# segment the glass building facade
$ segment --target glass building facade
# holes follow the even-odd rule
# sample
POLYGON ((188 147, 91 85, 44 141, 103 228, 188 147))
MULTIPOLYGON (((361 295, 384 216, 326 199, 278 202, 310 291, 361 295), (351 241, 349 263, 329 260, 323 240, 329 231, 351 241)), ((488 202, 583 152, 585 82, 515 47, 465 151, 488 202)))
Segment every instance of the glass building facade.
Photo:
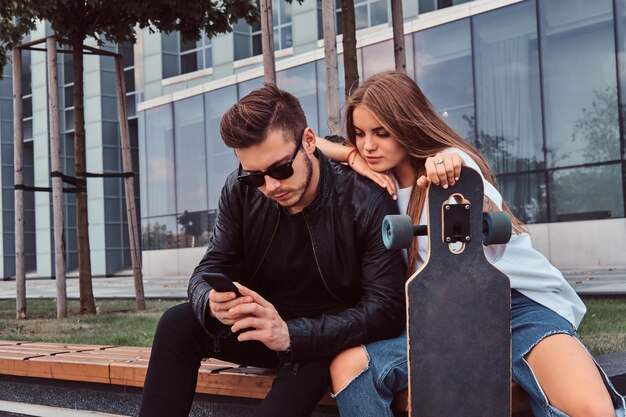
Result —
MULTIPOLYGON (((515 214, 532 228, 534 242, 558 266, 579 262, 623 264, 623 256, 584 258, 578 255, 626 247, 625 227, 626 169, 624 104, 626 94, 626 0, 403 0, 407 69, 447 123, 488 157, 504 197, 515 214), (555 248, 561 238, 568 238, 570 258, 558 258, 555 248)), ((249 92, 263 85, 259 27, 239 22, 232 32, 188 43, 178 33, 164 34, 141 30, 135 46, 105 46, 123 53, 131 136, 145 274, 187 274, 196 266, 213 229, 220 192, 227 175, 237 168, 237 159, 219 137, 219 124, 224 111, 249 92)), ((294 4, 273 0, 274 39, 276 44, 277 84, 300 99, 311 127, 322 137, 328 133, 320 0, 306 0, 294 4)), ((121 172, 113 61, 105 56, 85 59, 85 106, 87 137, 87 169, 91 172, 121 172)), ((99 178, 88 180, 93 274, 111 275, 130 266, 123 182, 120 178, 99 178)), ((38 53, 24 53, 24 78, 25 184, 49 187, 50 163, 45 55, 38 53)), ((2 229, 0 270, 5 278, 15 274, 13 146, 11 68, 8 64, 0 81, 0 183, 2 187, 2 229)), ((390 4, 381 0, 359 0, 355 2, 359 72, 361 81, 375 73, 394 68, 390 4)), ((55 268, 50 196, 44 193, 25 194, 27 272, 52 277, 55 268)), ((73 172, 73 119, 71 54, 59 60, 63 170, 70 176, 73 172)), ((75 270, 77 263, 74 195, 65 195, 67 270, 75 270)), ((344 104, 343 63, 339 55, 340 105, 344 104)), ((31 39, 44 37, 51 29, 41 24, 31 39)), ((341 1, 335 1, 338 30, 340 34, 341 1)))
MULTIPOLYGON (((624 63, 619 61, 619 48, 624 48, 624 1, 601 0, 590 2, 583 0, 529 1, 521 2, 407 34, 407 57, 409 72, 429 98, 441 116, 462 136, 477 146, 487 157, 498 178, 504 196, 516 216, 529 224, 624 217, 625 196, 624 185, 625 172, 623 118, 618 109, 623 108, 624 63)), ((222 112, 262 82, 256 78, 148 109, 140 115, 140 124, 145 124, 145 135, 140 135, 140 148, 146 162, 141 169, 145 207, 142 216, 145 250, 204 245, 211 229, 220 189, 228 173, 238 166, 233 152, 225 148, 219 136, 218 125, 222 112)), ((327 134, 323 60, 313 61, 277 72, 277 84, 300 99, 311 127, 321 135, 327 134)), ((391 39, 361 47, 358 52, 362 79, 382 70, 393 69, 393 47, 391 39)))
MULTIPOLYGON (((86 159, 88 172, 115 173, 122 171, 116 92, 114 59, 106 56, 85 56, 84 63, 85 97, 86 159)), ((111 275, 130 268, 131 264, 123 180, 119 178, 90 178, 87 182, 92 272, 94 276, 111 275)), ((50 158, 46 56, 43 52, 22 50, 24 152, 23 156, 24 185, 50 188, 50 158)), ((15 242, 13 112, 12 64, 10 59, 0 82, 0 153, 2 164, 0 179, 2 186, 2 231, 0 272, 5 279, 15 275, 15 242)), ((44 192, 24 192, 25 264, 27 276, 47 277, 54 276, 54 250, 52 216, 52 194, 44 192)), ((58 64, 61 147, 61 170, 65 175, 74 176, 74 119, 72 53, 58 53, 58 64)), ((138 138, 134 65, 134 48, 130 45, 117 45, 105 44, 104 49, 122 54, 124 64, 131 145, 135 170, 138 174, 138 138)), ((70 275, 78 269, 78 249, 76 231, 76 195, 71 193, 63 193, 63 210, 66 269, 70 275)), ((28 38, 35 40, 43 38, 51 33, 48 25, 41 24, 28 38)), ((135 187, 139 189, 138 178, 135 187)))

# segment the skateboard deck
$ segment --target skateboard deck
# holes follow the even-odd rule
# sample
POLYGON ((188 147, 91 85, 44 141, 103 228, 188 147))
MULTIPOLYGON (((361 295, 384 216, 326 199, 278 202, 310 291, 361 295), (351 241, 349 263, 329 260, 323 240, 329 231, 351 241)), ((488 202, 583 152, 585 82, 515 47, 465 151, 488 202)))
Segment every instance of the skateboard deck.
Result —
POLYGON ((423 265, 406 283, 407 302, 410 417, 509 417, 511 412, 510 388, 511 376, 511 337, 510 284, 508 277, 488 262, 483 251, 483 183, 480 174, 471 168, 464 167, 456 184, 447 189, 437 186, 430 186, 427 196, 429 207, 428 234, 430 242, 428 256, 423 265), (453 195, 455 204, 449 204, 453 195))

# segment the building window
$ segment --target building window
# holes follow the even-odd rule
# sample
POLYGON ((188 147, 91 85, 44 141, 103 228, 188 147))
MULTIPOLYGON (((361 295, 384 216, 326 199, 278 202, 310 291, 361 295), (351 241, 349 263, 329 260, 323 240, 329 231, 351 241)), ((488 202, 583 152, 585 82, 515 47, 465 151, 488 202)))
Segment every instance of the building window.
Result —
POLYGON ((180 59, 180 73, 183 74, 211 67, 212 65, 212 47, 211 40, 207 37, 206 33, 202 30, 201 38, 196 41, 185 41, 179 33, 180 59))
MULTIPOLYGON (((260 22, 250 25, 241 19, 233 26, 235 55, 235 60, 242 59, 262 54, 261 26, 260 22)), ((274 34, 274 49, 278 50, 292 47, 293 43, 292 30, 292 8, 291 4, 284 1, 272 0, 272 15, 274 34)), ((260 11, 260 5, 258 0, 256 1, 257 7, 260 11)))
POLYGON ((118 45, 118 53, 122 54, 122 58, 124 69, 124 75, 126 94, 126 98, 127 116, 129 119, 137 117, 136 110, 136 95, 135 76, 134 71, 135 67, 134 62, 134 51, 133 44, 128 43, 118 45))
MULTIPOLYGON (((69 53, 65 53, 60 60, 62 64, 62 76, 59 80, 60 87, 63 92, 63 101, 61 113, 64 129, 61 130, 61 171, 66 175, 71 176, 75 176, 74 155, 74 112, 73 91, 74 87, 73 70, 73 55, 69 53)), ((76 222, 76 195, 69 193, 64 193, 63 216, 65 232, 66 262, 66 269, 70 271, 78 268, 78 256, 76 222)))
POLYGON ((355 22, 357 30, 382 24, 388 23, 388 17, 387 2, 383 0, 355 0, 354 4, 355 6, 355 22))
POLYGON ((471 0, 419 0, 419 14, 424 13, 453 6, 456 5, 473 1, 471 0))
MULTIPOLYGON (((386 1, 382 0, 354 0, 355 16, 355 29, 357 30, 388 23, 389 21, 390 11, 386 1)), ((335 24, 336 30, 336 34, 339 35, 343 33, 342 22, 342 15, 341 0, 335 0, 335 13, 336 19, 335 24)), ((318 39, 323 39, 323 32, 322 1, 318 0, 318 39)))
POLYGON ((31 52, 28 50, 22 50, 22 83, 23 105, 23 137, 24 141, 32 141, 33 137, 33 117, 32 94, 31 60, 31 52))

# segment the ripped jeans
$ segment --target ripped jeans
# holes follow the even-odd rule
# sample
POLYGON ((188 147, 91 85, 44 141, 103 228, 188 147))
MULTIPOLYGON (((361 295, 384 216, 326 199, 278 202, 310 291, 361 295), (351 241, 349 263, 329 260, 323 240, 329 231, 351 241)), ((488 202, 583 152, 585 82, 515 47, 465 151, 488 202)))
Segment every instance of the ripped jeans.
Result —
MULTIPOLYGON (((335 395, 341 417, 394 417, 391 409, 394 393, 408 388, 407 347, 407 336, 405 331, 400 337, 375 342, 364 346, 368 359, 366 369, 335 395)), ((512 378, 530 395, 532 411, 536 417, 569 417, 565 413, 549 404, 546 396, 537 382, 530 367, 524 358, 527 353, 546 336, 558 333, 569 334, 578 339, 577 334, 571 323, 551 310, 540 305, 515 290, 512 290, 512 378)), ((624 399, 614 388, 603 370, 599 368, 602 377, 613 401, 617 417, 626 417, 625 411, 626 405, 624 399)))

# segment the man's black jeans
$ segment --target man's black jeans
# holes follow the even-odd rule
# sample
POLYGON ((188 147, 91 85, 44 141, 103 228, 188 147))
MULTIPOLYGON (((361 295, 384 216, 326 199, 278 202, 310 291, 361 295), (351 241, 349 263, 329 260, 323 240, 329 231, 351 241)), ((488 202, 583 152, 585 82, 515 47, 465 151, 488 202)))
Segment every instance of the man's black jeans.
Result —
POLYGON ((258 341, 239 342, 234 335, 220 340, 219 349, 214 352, 213 340, 204 330, 197 320, 189 303, 185 303, 166 310, 159 323, 155 335, 141 402, 140 417, 186 417, 189 413, 192 404, 196 386, 198 371, 202 359, 212 357, 245 365, 274 368, 278 366, 277 374, 270 391, 254 413, 254 417, 305 417, 310 415, 318 402, 326 392, 330 383, 329 366, 331 358, 318 359, 302 362, 298 366, 288 365, 279 365, 277 355, 258 341))

